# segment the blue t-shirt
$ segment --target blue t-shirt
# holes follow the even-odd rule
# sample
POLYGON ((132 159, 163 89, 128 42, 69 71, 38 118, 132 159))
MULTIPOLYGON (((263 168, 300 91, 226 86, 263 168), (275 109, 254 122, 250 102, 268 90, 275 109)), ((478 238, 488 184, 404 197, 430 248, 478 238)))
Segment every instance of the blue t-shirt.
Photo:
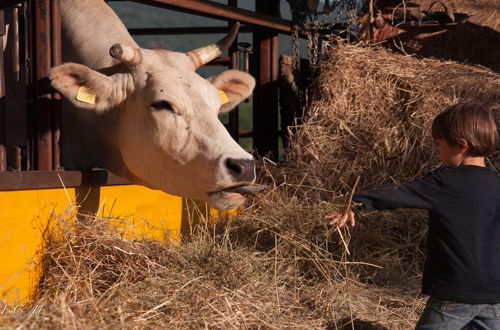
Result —
POLYGON ((442 167, 415 181, 377 186, 364 193, 354 194, 353 201, 361 204, 357 209, 364 210, 388 210, 398 208, 428 209, 429 215, 428 250, 423 273, 422 292, 442 299, 471 304, 491 304, 500 302, 500 178, 491 168, 468 165, 453 168, 449 167, 442 167))

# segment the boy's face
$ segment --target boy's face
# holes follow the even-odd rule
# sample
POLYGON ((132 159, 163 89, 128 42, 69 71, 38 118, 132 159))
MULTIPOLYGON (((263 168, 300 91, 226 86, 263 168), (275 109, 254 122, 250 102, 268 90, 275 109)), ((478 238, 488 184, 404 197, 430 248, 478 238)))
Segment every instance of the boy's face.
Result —
POLYGON ((439 138, 435 140, 437 144, 437 150, 440 158, 446 166, 456 167, 462 164, 465 157, 466 148, 460 146, 450 145, 445 139, 439 138))

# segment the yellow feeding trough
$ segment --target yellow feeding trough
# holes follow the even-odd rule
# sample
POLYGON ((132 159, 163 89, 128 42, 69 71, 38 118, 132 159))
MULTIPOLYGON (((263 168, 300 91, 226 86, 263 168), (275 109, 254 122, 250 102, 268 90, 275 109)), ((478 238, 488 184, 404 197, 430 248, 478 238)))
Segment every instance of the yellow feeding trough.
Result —
POLYGON ((100 186, 83 187, 0 191, 0 254, 2 258, 0 265, 0 301, 6 303, 25 303, 31 298, 41 272, 37 268, 37 260, 43 241, 43 232, 47 229, 54 214, 62 214, 66 212, 92 213, 109 220, 114 225, 126 236, 137 237, 164 241, 176 244, 180 242, 181 233, 189 233, 194 222, 202 217, 208 218, 218 215, 217 211, 211 210, 203 203, 196 203, 158 191, 135 185, 120 185, 100 186))

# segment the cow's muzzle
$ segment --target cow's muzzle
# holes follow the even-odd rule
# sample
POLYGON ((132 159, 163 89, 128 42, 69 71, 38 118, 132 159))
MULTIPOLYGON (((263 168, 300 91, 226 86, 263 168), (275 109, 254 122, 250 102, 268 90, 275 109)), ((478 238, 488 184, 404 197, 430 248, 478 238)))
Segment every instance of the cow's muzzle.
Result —
POLYGON ((224 162, 224 165, 226 169, 236 182, 252 182, 256 179, 255 170, 255 160, 251 159, 226 158, 224 162))

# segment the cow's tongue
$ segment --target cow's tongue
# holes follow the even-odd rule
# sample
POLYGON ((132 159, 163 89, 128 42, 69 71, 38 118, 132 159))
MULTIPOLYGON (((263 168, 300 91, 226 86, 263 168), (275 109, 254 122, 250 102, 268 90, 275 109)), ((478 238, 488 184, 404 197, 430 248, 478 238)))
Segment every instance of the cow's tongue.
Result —
POLYGON ((269 187, 262 185, 253 184, 250 184, 246 185, 241 185, 227 188, 222 191, 231 192, 235 192, 244 195, 252 195, 265 190, 269 187))

